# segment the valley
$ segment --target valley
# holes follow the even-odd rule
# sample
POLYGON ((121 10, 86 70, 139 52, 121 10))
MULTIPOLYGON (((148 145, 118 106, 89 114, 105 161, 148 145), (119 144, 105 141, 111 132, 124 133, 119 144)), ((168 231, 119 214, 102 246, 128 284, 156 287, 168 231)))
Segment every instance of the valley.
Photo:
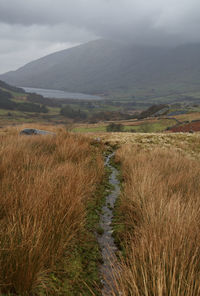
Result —
POLYGON ((154 0, 73 0, 42 1, 26 0, 0 0, 0 296, 200 296, 200 47, 200 2, 175 0, 162 1, 154 0))
POLYGON ((199 294, 199 269, 200 245, 198 237, 199 227, 199 208, 200 142, 200 91, 197 87, 172 89, 140 87, 122 89, 90 95, 45 89, 19 88, 0 81, 0 157, 1 197, 0 224, 2 230, 0 234, 0 295, 24 295, 114 296, 145 295, 146 291, 151 295, 193 296, 199 294), (41 135, 23 135, 21 131, 28 128, 51 132, 41 135))
MULTIPOLYGON (((196 97, 183 96, 179 98, 174 95, 174 101, 167 103, 162 103, 166 101, 160 98, 158 101, 152 100, 143 101, 135 98, 128 99, 124 98, 103 98, 100 100, 92 99, 88 100, 66 99, 59 99, 47 98, 35 93, 27 93, 22 89, 11 86, 2 82, 2 87, 0 84, 0 91, 2 91, 0 103, 0 109, 1 127, 8 125, 14 125, 22 123, 30 124, 35 123, 65 125, 67 129, 76 132, 105 132, 112 123, 120 125, 123 132, 169 132, 172 127, 177 128, 180 124, 181 128, 186 124, 200 119, 200 106, 199 99, 196 97)), ((196 127, 193 130, 198 131, 196 127)))
POLYGON ((62 90, 69 92, 77 92, 114 98, 136 98, 147 101, 153 99, 155 104, 162 98, 163 103, 168 103, 174 101, 174 96, 183 99, 184 94, 188 95, 200 92, 199 79, 200 44, 196 43, 192 43, 175 46, 162 46, 139 45, 100 39, 101 40, 92 41, 85 44, 51 54, 29 63, 16 70, 0 75, 0 79, 14 85, 20 85, 25 87, 62 90))

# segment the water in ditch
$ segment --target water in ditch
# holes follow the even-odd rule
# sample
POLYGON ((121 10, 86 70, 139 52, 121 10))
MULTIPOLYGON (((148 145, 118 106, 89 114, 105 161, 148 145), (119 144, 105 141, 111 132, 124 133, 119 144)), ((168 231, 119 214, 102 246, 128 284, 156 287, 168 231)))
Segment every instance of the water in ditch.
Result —
POLYGON ((116 200, 119 195, 120 191, 120 186, 119 182, 117 178, 118 173, 117 169, 110 164, 110 159, 113 157, 114 153, 111 153, 106 159, 105 163, 105 167, 108 167, 112 172, 109 178, 109 184, 112 185, 112 189, 106 198, 106 203, 102 210, 102 213, 100 221, 100 225, 103 230, 104 231, 102 235, 98 237, 98 241, 102 251, 103 263, 101 266, 101 272, 103 280, 102 281, 103 284, 102 293, 103 296, 113 295, 115 288, 114 281, 112 275, 113 266, 115 266, 115 271, 117 267, 117 259, 115 254, 117 250, 117 247, 114 241, 112 234, 113 231, 112 226, 113 211, 116 200))

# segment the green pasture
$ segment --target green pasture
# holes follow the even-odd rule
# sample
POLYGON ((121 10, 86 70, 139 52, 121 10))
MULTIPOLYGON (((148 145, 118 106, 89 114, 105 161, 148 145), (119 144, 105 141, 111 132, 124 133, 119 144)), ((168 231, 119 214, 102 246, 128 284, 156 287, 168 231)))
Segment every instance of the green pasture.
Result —
MULTIPOLYGON (((165 130, 167 129, 165 128, 175 125, 176 121, 175 120, 171 120, 163 119, 164 120, 159 120, 155 122, 149 122, 147 121, 142 123, 138 125, 123 125, 124 127, 124 132, 128 132, 149 133, 161 132, 165 130)), ((74 132, 84 133, 89 132, 106 132, 106 126, 100 125, 99 126, 83 127, 77 127, 71 130, 74 132)))

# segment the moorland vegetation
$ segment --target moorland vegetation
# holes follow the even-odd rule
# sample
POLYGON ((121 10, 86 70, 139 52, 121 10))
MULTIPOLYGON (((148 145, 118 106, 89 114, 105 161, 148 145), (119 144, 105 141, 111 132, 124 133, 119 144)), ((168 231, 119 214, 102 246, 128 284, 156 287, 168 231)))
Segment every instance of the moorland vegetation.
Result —
POLYGON ((100 150, 94 146, 88 138, 70 134, 65 131, 54 128, 52 130, 56 132, 56 136, 47 136, 43 137, 37 136, 19 136, 19 129, 8 127, 0 136, 0 194, 0 277, 0 295, 16 294, 21 295, 58 295, 73 295, 77 281, 80 288, 92 290, 96 278, 92 276, 97 271, 93 250, 98 250, 98 246, 94 245, 95 238, 92 232, 86 229, 86 223, 89 205, 98 203, 94 194, 98 185, 102 180, 104 174, 102 156, 100 150), (90 275, 90 283, 84 283, 84 271, 90 275), (87 245, 92 243, 90 247, 91 251, 87 254, 87 245), (83 256, 91 257, 89 263, 83 256), (78 260, 82 251, 83 259, 78 260), (83 250, 80 248, 84 244, 83 250), (75 255, 72 250, 76 250, 75 255))
MULTIPOLYGON (((151 142, 146 146, 126 144, 121 146, 116 155, 116 162, 121 163, 123 186, 123 192, 117 203, 114 226, 115 230, 115 237, 121 249, 120 267, 114 268, 113 275, 116 285, 116 290, 124 295, 152 295, 191 296, 200 294, 200 268, 199 264, 200 256, 200 242, 199 237, 200 225, 199 221, 200 215, 200 201, 199 196, 200 188, 198 180, 200 176, 200 164, 196 157, 200 155, 192 153, 192 149, 186 155, 184 150, 173 147, 156 147, 152 150, 151 142)), ((195 138, 189 140, 192 148, 192 143, 199 143, 199 137, 195 138)), ((113 295, 117 295, 113 290, 113 295)))

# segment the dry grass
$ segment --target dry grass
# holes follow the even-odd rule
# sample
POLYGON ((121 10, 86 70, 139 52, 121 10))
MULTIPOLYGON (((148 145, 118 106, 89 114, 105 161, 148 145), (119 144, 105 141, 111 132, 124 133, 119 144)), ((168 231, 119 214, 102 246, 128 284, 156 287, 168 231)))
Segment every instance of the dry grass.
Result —
POLYGON ((125 145, 117 152, 117 159, 122 162, 122 169, 125 181, 124 188, 124 192, 120 202, 120 207, 117 212, 123 217, 121 222, 125 225, 125 229, 120 233, 123 244, 125 248, 125 256, 121 262, 121 272, 116 272, 115 277, 117 283, 117 288, 121 295, 148 296, 162 296, 166 295, 175 296, 195 296, 200 295, 200 202, 199 194, 200 190, 200 164, 199 162, 185 156, 173 149, 168 150, 157 148, 151 151, 145 151, 140 149, 134 148, 130 145, 125 145))
POLYGON ((69 134, 61 130, 57 132, 57 136, 18 136, 18 129, 10 128, 0 136, 0 220, 0 293, 16 293, 22 295, 28 295, 36 293, 38 288, 45 285, 49 272, 53 271, 57 262, 61 259, 71 242, 80 232, 85 222, 85 208, 103 174, 103 163, 100 155, 96 153, 90 144, 89 139, 69 134))
POLYGON ((193 112, 191 113, 178 115, 174 116, 179 120, 182 121, 186 121, 199 120, 200 118, 200 112, 193 112))
POLYGON ((133 133, 119 133, 97 133, 87 134, 88 137, 93 138, 97 137, 101 139, 105 143, 109 143, 112 145, 122 146, 126 144, 139 147, 141 149, 147 150, 151 150, 156 148, 169 149, 173 148, 177 150, 182 152, 187 155, 200 160, 200 133, 196 133, 192 134, 188 133, 133 133))

